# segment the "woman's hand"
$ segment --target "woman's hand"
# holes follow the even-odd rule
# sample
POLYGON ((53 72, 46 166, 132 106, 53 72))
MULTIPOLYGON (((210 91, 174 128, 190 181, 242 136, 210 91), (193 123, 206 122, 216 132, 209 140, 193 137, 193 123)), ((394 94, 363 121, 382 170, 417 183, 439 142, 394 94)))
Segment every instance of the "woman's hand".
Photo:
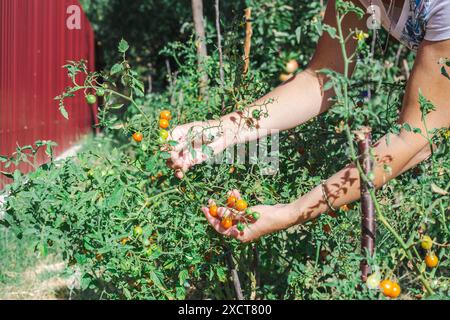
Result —
POLYGON ((168 161, 168 165, 176 171, 176 176, 182 178, 184 172, 194 165, 199 164, 207 160, 210 157, 203 151, 205 146, 210 148, 211 154, 209 155, 215 155, 223 151, 226 147, 224 136, 222 132, 223 130, 219 122, 213 121, 206 122, 194 122, 176 127, 170 134, 169 139, 177 142, 177 145, 170 151, 171 157, 168 161))
MULTIPOLYGON (((277 205, 261 205, 248 208, 250 211, 259 213, 259 218, 248 223, 243 231, 239 231, 236 225, 239 220, 234 220, 232 228, 226 229, 222 226, 221 221, 222 217, 227 214, 229 209, 225 207, 218 207, 218 216, 214 217, 211 215, 208 207, 204 207, 201 209, 208 221, 219 234, 233 237, 243 242, 249 242, 254 241, 265 235, 288 228, 298 222, 297 215, 291 204, 279 204, 277 205)), ((239 198, 240 198, 239 192, 234 189, 231 193, 239 198)), ((209 205, 215 204, 211 198, 209 201, 209 205)))

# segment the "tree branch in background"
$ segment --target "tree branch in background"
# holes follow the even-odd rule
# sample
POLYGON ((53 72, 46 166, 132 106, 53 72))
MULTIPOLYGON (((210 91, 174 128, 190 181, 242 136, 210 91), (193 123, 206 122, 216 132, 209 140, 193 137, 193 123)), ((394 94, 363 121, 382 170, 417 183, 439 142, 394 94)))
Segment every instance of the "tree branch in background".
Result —
POLYGON ((196 42, 198 61, 198 69, 200 76, 200 94, 202 98, 207 98, 207 92, 208 76, 204 68, 204 61, 207 56, 206 40, 204 23, 203 12, 203 0, 192 0, 192 9, 194 24, 196 38, 196 42))
POLYGON ((222 39, 220 25, 220 17, 219 0, 215 0, 215 7, 216 19, 217 41, 217 45, 219 53, 219 71, 221 84, 222 94, 222 104, 221 115, 225 114, 225 107, 224 92, 223 92, 225 84, 224 75, 223 58, 222 43, 221 45, 222 39))
POLYGON ((250 7, 246 9, 245 8, 246 29, 246 33, 244 49, 244 57, 245 61, 243 75, 245 76, 249 70, 250 60, 251 41, 252 33, 251 13, 251 9, 250 7))

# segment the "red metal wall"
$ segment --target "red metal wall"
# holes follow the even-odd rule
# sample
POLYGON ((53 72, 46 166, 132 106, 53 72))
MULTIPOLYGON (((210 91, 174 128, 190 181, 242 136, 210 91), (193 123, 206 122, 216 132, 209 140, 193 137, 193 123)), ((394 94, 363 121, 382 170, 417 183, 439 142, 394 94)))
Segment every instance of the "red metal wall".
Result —
MULTIPOLYGON (((81 6, 78 0, 0 0, 0 155, 10 155, 18 145, 29 145, 38 140, 52 140, 59 144, 55 153, 59 154, 75 143, 84 135, 92 130, 96 109, 87 105, 82 94, 67 100, 69 120, 64 119, 58 109, 58 102, 53 98, 62 92, 70 83, 65 70, 60 67, 68 60, 87 59, 90 70, 94 69, 94 34, 86 17, 82 11, 81 30, 69 30, 66 25, 67 9, 71 4, 81 6)), ((0 189, 9 181, 0 175, 0 189)), ((39 164, 46 160, 42 152, 38 157, 39 164)), ((19 169, 26 171, 31 169, 22 164, 19 169)))

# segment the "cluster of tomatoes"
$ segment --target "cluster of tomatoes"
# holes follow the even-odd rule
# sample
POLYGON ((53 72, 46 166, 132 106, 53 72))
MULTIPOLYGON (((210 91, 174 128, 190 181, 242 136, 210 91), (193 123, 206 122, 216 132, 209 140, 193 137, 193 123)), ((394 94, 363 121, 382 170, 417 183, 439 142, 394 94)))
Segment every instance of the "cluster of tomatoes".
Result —
POLYGON ((104 83, 103 88, 101 87, 96 89, 95 95, 93 94, 87 94, 85 97, 86 101, 89 105, 93 105, 97 103, 97 97, 95 96, 102 97, 105 95, 105 90, 107 87, 106 83, 105 85, 104 83))
POLYGON ((430 268, 434 268, 438 265, 439 261, 439 260, 435 253, 431 251, 431 249, 433 245, 433 241, 430 236, 427 235, 422 238, 421 245, 422 248, 427 251, 425 258, 425 262, 426 266, 430 268))
POLYGON ((238 195, 230 193, 226 201, 226 206, 220 209, 214 201, 210 200, 209 207, 209 213, 211 216, 221 220, 221 226, 226 230, 230 229, 233 225, 233 221, 238 221, 236 225, 236 229, 242 233, 245 229, 246 225, 259 219, 260 215, 258 212, 254 212, 248 209, 248 203, 238 195))
MULTIPOLYGON (((389 279, 385 279, 380 281, 378 272, 369 276, 366 282, 367 286, 372 289, 379 288, 384 296, 392 298, 396 298, 400 295, 401 291, 400 285, 395 281, 389 279)), ((421 243, 422 248, 427 251, 425 258, 425 262, 426 266, 430 268, 434 268, 438 265, 439 261, 438 257, 431 251, 430 251, 433 245, 433 240, 427 235, 422 238, 421 243)))
POLYGON ((279 78, 281 82, 284 82, 288 80, 293 77, 294 73, 298 70, 299 66, 298 62, 295 60, 291 60, 287 62, 284 69, 284 72, 281 73, 279 78))
POLYGON ((142 243, 145 253, 147 256, 151 256, 157 246, 156 246, 155 242, 157 237, 157 233, 155 232, 147 239, 143 239, 143 229, 140 225, 136 225, 133 229, 133 237, 128 236, 121 239, 120 242, 122 246, 125 246, 128 242, 137 240, 142 241, 142 243))
MULTIPOLYGON (((160 128, 159 132, 159 136, 161 140, 161 142, 163 142, 167 140, 169 136, 169 133, 166 129, 169 127, 170 123, 171 118, 172 120, 171 112, 168 110, 164 110, 160 112, 159 123, 159 128, 160 128)), ((144 136, 141 132, 135 132, 132 136, 134 140, 134 141, 139 142, 138 143, 142 141, 144 136)))

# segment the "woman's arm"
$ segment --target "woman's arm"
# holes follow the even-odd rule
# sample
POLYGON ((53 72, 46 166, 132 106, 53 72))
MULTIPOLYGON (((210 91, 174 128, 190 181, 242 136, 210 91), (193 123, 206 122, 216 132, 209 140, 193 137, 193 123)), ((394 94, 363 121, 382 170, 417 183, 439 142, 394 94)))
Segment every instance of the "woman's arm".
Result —
MULTIPOLYGON (((411 77, 408 84, 399 123, 409 123, 413 128, 420 128, 424 134, 426 130, 422 120, 422 115, 419 102, 419 89, 423 95, 435 105, 436 110, 428 114, 426 118, 426 125, 429 131, 435 128, 446 128, 450 126, 450 81, 440 74, 438 60, 450 54, 450 40, 438 42, 432 42, 424 41, 419 49, 411 77)), ((251 227, 240 233, 234 228, 227 231, 223 230, 218 223, 208 215, 207 209, 203 209, 209 221, 219 232, 233 236, 243 241, 251 241, 265 234, 307 221, 329 210, 324 198, 321 186, 317 187, 291 204, 278 206, 259 206, 251 209, 261 212, 261 218, 251 227)), ((375 177, 375 184, 378 188, 425 158, 428 141, 420 135, 402 130, 399 135, 390 135, 388 144, 385 136, 375 144, 376 165, 374 169, 375 177), (384 169, 386 163, 392 170, 390 175, 384 169)), ((353 163, 334 175, 325 182, 325 188, 328 198, 333 206, 337 208, 360 198, 360 183, 358 170, 353 163)))
MULTIPOLYGON (((299 125, 327 110, 330 106, 329 98, 334 94, 330 90, 324 93, 321 87, 326 80, 325 75, 317 74, 316 71, 326 68, 342 73, 344 72, 344 63, 339 44, 325 32, 320 39, 315 53, 307 69, 289 80, 258 100, 251 106, 244 109, 241 114, 236 112, 223 116, 220 121, 197 122, 177 127, 172 134, 171 139, 180 142, 173 153, 170 165, 175 169, 187 170, 191 166, 203 161, 201 150, 201 140, 196 149, 197 159, 191 159, 191 153, 186 150, 188 132, 191 128, 197 131, 207 127, 216 128, 220 125, 225 134, 208 145, 217 153, 232 145, 257 139, 266 135, 272 130, 286 130, 299 125), (249 128, 242 120, 242 116, 251 117, 253 110, 259 110, 269 99, 274 101, 267 105, 268 118, 262 117, 258 122, 259 129, 249 128)), ((359 20, 355 14, 349 14, 344 18, 343 29, 347 34, 354 29, 364 30, 366 27, 364 19, 359 20)), ((323 23, 336 27, 335 1, 329 1, 323 23)), ((352 53, 356 48, 356 41, 352 40, 347 43, 347 52, 352 53)), ((354 64, 349 68, 353 72, 354 64)))

